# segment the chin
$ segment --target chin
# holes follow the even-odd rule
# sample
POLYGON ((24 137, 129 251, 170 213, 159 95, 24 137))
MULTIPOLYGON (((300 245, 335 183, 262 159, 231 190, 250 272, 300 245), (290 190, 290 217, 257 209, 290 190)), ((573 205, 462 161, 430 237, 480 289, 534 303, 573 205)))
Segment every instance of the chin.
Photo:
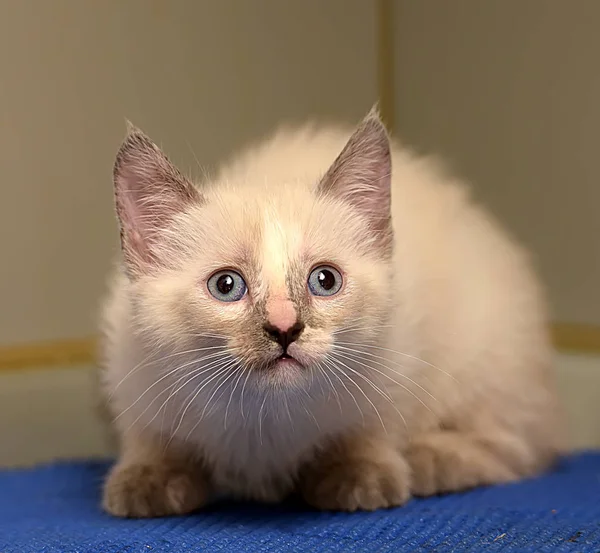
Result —
POLYGON ((289 354, 265 360, 258 379, 269 389, 275 388, 282 389, 288 388, 293 390, 308 388, 313 378, 314 364, 303 356, 296 357, 289 354))
POLYGON ((291 388, 289 389, 304 388, 308 383, 306 369, 294 361, 288 360, 282 360, 277 362, 264 372, 261 378, 268 388, 291 388))

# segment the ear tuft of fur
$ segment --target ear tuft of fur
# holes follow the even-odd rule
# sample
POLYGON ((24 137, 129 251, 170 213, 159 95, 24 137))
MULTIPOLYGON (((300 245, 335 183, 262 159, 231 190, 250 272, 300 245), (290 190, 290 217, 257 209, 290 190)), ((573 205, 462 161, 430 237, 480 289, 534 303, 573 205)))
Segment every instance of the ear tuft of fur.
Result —
POLYGON ((116 208, 121 230, 121 243, 126 265, 131 276, 146 273, 160 263, 160 245, 161 234, 177 214, 182 212, 195 202, 202 202, 201 194, 171 163, 162 151, 140 130, 127 121, 128 133, 117 154, 113 172, 116 208))
POLYGON ((369 223, 371 229, 377 237, 377 242, 385 250, 390 250, 392 242, 391 207, 391 157, 389 137, 384 125, 380 118, 377 106, 374 106, 357 128, 338 157, 322 179, 319 186, 319 193, 334 196, 352 205, 369 223))

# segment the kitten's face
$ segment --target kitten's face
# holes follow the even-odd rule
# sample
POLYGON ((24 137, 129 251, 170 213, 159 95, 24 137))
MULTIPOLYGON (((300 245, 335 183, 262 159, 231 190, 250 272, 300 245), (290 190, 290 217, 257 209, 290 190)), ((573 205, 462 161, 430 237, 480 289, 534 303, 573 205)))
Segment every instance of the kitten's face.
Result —
POLYGON ((389 222, 389 148, 382 124, 371 116, 361 126, 320 183, 227 186, 216 184, 202 194, 192 187, 141 134, 133 133, 133 149, 126 142, 116 165, 117 198, 125 257, 137 295, 138 320, 151 339, 178 349, 209 348, 203 355, 215 371, 232 370, 247 371, 258 386, 307 387, 317 376, 327 372, 329 380, 337 378, 331 356, 334 344, 369 342, 382 325, 392 302, 390 272, 391 228, 389 222), (119 183, 127 185, 127 194, 120 192, 119 183), (151 185, 157 182, 167 183, 156 190, 151 185))

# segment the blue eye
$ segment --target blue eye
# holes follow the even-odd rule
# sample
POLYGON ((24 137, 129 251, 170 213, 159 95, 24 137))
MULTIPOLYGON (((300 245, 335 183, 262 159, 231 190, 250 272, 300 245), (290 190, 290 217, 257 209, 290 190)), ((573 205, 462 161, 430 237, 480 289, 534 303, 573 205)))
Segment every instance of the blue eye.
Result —
POLYGON ((246 283, 240 274, 231 270, 224 270, 214 274, 208 279, 207 286, 209 291, 213 297, 222 302, 235 302, 240 300, 245 296, 247 289, 246 283))
POLYGON ((308 285, 312 294, 316 296, 331 296, 337 294, 341 289, 343 282, 342 276, 338 270, 330 266, 319 266, 310 273, 308 280, 308 285))

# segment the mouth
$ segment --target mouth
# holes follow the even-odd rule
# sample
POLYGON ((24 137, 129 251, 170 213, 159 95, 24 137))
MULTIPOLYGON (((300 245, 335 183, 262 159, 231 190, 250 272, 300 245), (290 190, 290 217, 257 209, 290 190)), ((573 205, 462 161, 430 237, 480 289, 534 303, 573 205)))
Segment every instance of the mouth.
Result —
POLYGON ((301 363, 298 360, 288 353, 283 353, 278 357, 276 358, 273 364, 275 368, 294 367, 298 368, 302 367, 301 363))
POLYGON ((263 381, 266 386, 273 386, 280 391, 289 387, 303 386, 307 384, 307 378, 310 374, 305 365, 295 357, 289 353, 285 352, 273 357, 268 361, 264 365, 263 381))

